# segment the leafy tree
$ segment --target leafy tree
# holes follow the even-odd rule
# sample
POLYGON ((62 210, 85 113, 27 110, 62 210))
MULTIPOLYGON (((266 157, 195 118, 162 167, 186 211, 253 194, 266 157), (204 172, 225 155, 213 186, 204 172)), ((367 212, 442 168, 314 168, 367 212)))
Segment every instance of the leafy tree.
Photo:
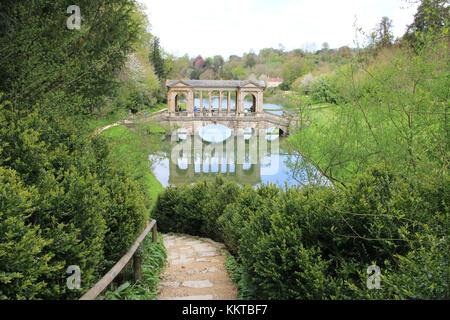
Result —
POLYGON ((0 172, 1 188, 0 207, 2 235, 0 249, 0 296, 4 299, 75 299, 92 286, 126 249, 141 230, 148 206, 144 190, 124 177, 130 174, 111 159, 107 143, 98 137, 93 137, 87 126, 88 118, 105 103, 105 98, 115 95, 118 85, 117 76, 124 66, 129 54, 142 44, 142 22, 134 1, 129 0, 93 1, 82 0, 78 2, 83 17, 80 30, 69 30, 65 28, 67 1, 38 1, 0 2, 0 17, 8 17, 9 21, 0 31, 0 50, 4 55, 0 70, 0 172), (78 265, 82 272, 82 291, 69 291, 66 286, 66 269, 68 265, 78 265), (122 239, 112 237, 125 233, 129 236, 122 239), (108 186, 114 180, 114 187, 108 186))
POLYGON ((252 68, 256 65, 256 55, 254 53, 250 53, 245 56, 245 67, 252 68))
POLYGON ((162 56, 160 45, 160 41, 158 37, 154 37, 152 41, 152 46, 149 58, 154 68, 155 72, 158 77, 160 81, 164 81, 166 77, 166 68, 163 57, 162 56))
POLYGON ((297 78, 301 77, 311 71, 313 67, 311 63, 305 59, 299 58, 295 59, 291 59, 286 62, 283 66, 282 72, 283 82, 289 87, 297 78))
POLYGON ((218 55, 215 55, 213 59, 213 65, 215 74, 218 75, 219 73, 219 72, 224 64, 225 61, 224 60, 222 56, 218 55))
POLYGON ((388 47, 392 45, 394 37, 392 31, 392 20, 391 20, 387 17, 383 17, 380 22, 375 29, 375 30, 372 34, 372 41, 375 45, 377 47, 388 47))
POLYGON ((414 17, 414 22, 408 26, 407 32, 405 33, 404 38, 408 40, 415 47, 424 45, 422 36, 430 32, 441 32, 446 26, 448 29, 449 14, 448 1, 444 0, 421 0, 419 1, 411 1, 415 3, 419 2, 418 10, 414 17))
POLYGON ((242 80, 246 77, 246 73, 244 68, 241 66, 238 67, 232 70, 233 79, 236 80, 242 80))

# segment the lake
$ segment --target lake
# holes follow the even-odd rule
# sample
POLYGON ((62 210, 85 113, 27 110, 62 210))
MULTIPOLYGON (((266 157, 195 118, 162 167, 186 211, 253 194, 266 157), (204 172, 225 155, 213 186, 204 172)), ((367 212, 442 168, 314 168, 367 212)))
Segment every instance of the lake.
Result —
MULTIPOLYGON (((181 133, 176 133, 163 138, 163 143, 166 147, 150 154, 149 158, 152 172, 163 186, 190 184, 204 177, 213 177, 219 174, 242 185, 247 184, 254 186, 261 184, 271 183, 281 187, 307 184, 312 182, 326 183, 315 168, 304 162, 300 155, 289 154, 286 147, 286 138, 271 133, 270 128, 263 137, 249 131, 245 131, 243 136, 231 136, 230 130, 224 126, 218 125, 211 125, 201 131, 200 135, 191 136, 181 133)), ((274 104, 264 104, 263 108, 281 116, 284 107, 274 104)), ((212 98, 212 106, 217 109, 219 104, 219 98, 212 98)), ((251 102, 245 100, 246 107, 251 107, 251 102)), ((199 99, 195 99, 195 107, 200 105, 199 99)), ((225 100, 221 108, 227 109, 225 100)))

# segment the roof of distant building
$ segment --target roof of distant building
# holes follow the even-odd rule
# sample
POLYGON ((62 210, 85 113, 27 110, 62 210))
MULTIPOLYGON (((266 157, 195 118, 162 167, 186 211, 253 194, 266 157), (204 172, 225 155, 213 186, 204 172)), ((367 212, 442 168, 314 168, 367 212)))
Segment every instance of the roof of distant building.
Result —
POLYGON ((265 81, 243 80, 169 80, 165 83, 167 87, 172 87, 179 83, 183 83, 184 85, 192 87, 213 88, 219 87, 228 88, 235 88, 242 87, 250 83, 254 84, 255 86, 263 88, 265 87, 265 81))
POLYGON ((272 82, 283 82, 283 79, 281 78, 268 78, 267 81, 272 82))

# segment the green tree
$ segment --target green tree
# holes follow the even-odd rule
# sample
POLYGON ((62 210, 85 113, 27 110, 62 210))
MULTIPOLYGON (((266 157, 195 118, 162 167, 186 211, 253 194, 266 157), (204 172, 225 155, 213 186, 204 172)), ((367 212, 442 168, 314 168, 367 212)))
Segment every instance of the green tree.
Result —
POLYGON ((246 55, 245 56, 245 67, 252 68, 256 65, 257 59, 255 54, 254 53, 250 53, 246 55))
POLYGON ((36 2, 1 1, 0 16, 10 20, 0 29, 0 51, 4 55, 0 70, 0 177, 0 207, 2 235, 0 249, 0 296, 4 299, 76 299, 98 280, 141 230, 148 203, 135 205, 145 198, 145 192, 123 177, 129 175, 111 159, 107 143, 92 135, 87 123, 91 115, 106 103, 106 98, 116 95, 118 83, 117 76, 124 66, 129 54, 142 44, 142 21, 135 2, 130 0, 93 1, 81 0, 76 4, 82 9, 81 30, 70 30, 66 28, 68 2, 44 0, 36 2), (78 265, 82 271, 82 291, 69 291, 66 286, 66 269, 68 265, 78 265), (110 235, 127 233, 128 238, 114 240, 110 235), (108 188, 110 180, 115 182, 114 187, 108 188), (120 204, 116 205, 119 196, 120 204))
POLYGON ((376 47, 382 48, 391 46, 393 42, 394 36, 392 32, 392 20, 391 20, 387 17, 383 17, 380 22, 376 27, 375 30, 372 34, 372 41, 376 47))
POLYGON ((149 57, 150 61, 152 64, 154 68, 155 72, 158 77, 160 81, 164 81, 166 77, 166 66, 161 52, 162 50, 160 46, 160 41, 158 37, 154 37, 152 41, 150 54, 149 57))
POLYGON ((414 22, 408 26, 407 32, 405 33, 404 38, 408 40, 415 47, 424 45, 422 36, 430 32, 441 32, 444 28, 448 28, 449 15, 448 1, 444 0, 420 0, 411 2, 415 3, 419 3, 418 10, 414 17, 414 22))
POLYGON ((287 61, 283 66, 282 73, 283 81, 287 86, 291 86, 291 85, 297 78, 301 77, 311 71, 313 67, 311 62, 305 59, 301 58, 295 58, 287 61))
POLYGON ((241 66, 239 66, 232 70, 232 75, 234 80, 242 80, 246 77, 246 73, 244 68, 241 66))

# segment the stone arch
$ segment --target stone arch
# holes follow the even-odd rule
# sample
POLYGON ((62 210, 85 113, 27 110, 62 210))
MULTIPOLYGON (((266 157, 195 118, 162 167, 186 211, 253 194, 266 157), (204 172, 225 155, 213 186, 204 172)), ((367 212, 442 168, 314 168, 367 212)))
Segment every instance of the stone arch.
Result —
POLYGON ((255 135, 256 131, 256 129, 255 128, 251 126, 248 126, 243 129, 244 140, 248 140, 255 135))
POLYGON ((250 110, 251 113, 253 113, 257 112, 257 102, 258 100, 257 93, 253 92, 243 92, 242 95, 242 108, 244 111, 249 110, 250 110), (250 108, 247 108, 246 105, 246 97, 248 96, 251 95, 252 101, 250 108))
POLYGON ((188 97, 188 93, 186 92, 175 92, 174 95, 174 100, 175 98, 174 104, 175 108, 175 112, 185 112, 187 111, 188 97), (184 99, 184 103, 183 101, 184 99))
POLYGON ((278 126, 272 126, 266 129, 266 140, 272 141, 273 140, 281 135, 282 129, 278 126))

